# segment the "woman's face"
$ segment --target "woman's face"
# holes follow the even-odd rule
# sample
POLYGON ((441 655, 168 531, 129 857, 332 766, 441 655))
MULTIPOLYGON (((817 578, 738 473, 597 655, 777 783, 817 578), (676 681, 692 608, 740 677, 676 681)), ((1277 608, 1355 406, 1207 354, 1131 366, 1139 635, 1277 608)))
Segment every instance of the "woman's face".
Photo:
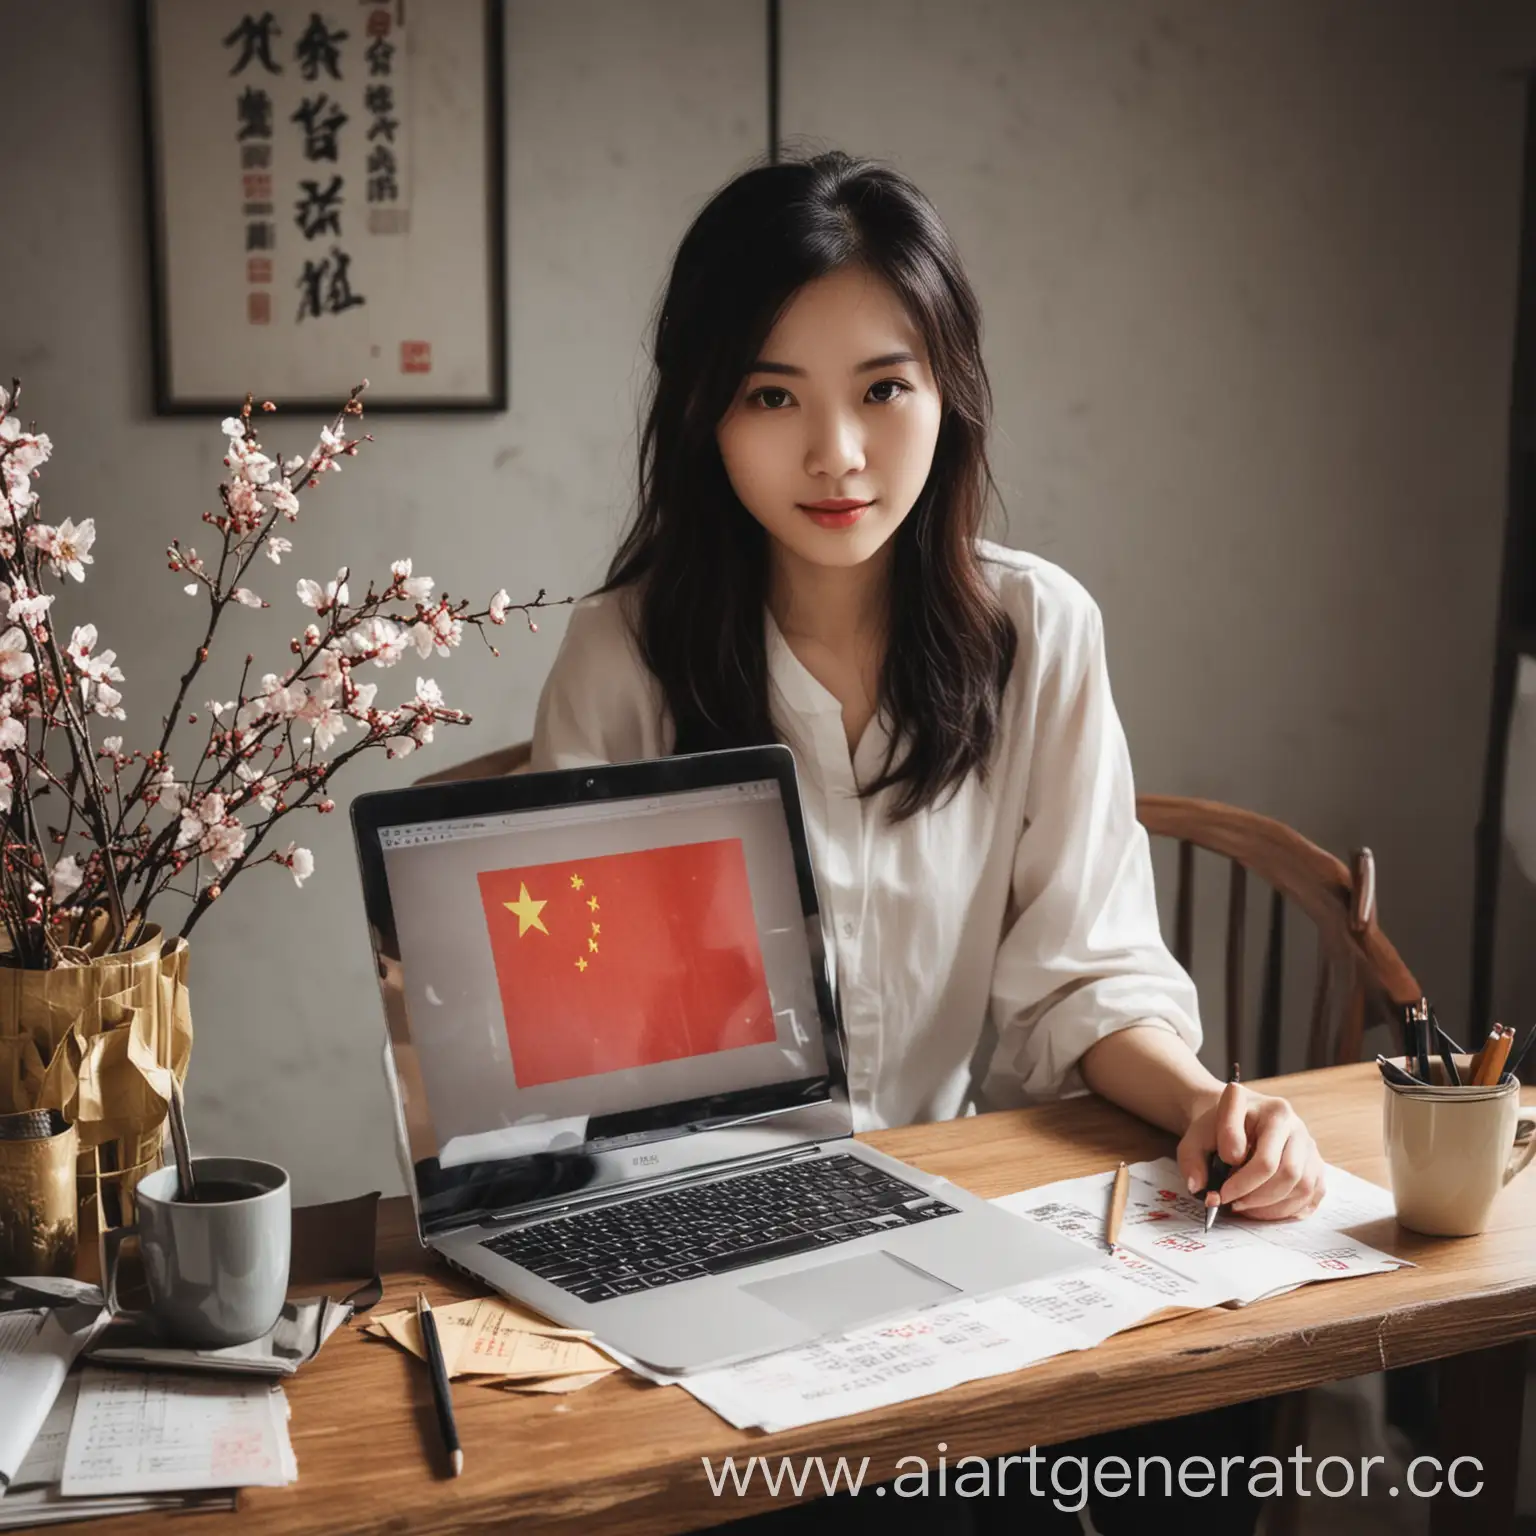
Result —
POLYGON ((864 563, 882 549, 909 513, 929 475, 940 426, 941 402, 919 333, 890 287, 863 268, 844 268, 806 285, 792 298, 717 428, 718 443, 731 484, 742 503, 785 552, 819 566, 849 567, 864 563))

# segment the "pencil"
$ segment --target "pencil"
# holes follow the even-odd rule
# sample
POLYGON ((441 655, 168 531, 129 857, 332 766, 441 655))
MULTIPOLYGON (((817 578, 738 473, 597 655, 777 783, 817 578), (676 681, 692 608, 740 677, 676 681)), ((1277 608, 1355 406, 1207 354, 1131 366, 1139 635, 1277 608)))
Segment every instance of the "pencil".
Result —
POLYGON ((418 1291, 417 1304, 417 1317, 432 1383, 434 1401, 439 1428, 455 1477, 463 1472, 464 1458, 459 1441, 452 1406, 448 1374, 432 1309, 424 1294, 418 1291))
POLYGON ((1506 1033, 1501 1025, 1498 1038, 1492 1042, 1485 1054, 1477 1080, 1478 1086, 1495 1086, 1501 1081, 1505 1062, 1509 1055, 1512 1042, 1512 1031, 1506 1033))
POLYGON ((1488 1058, 1488 1054, 1499 1038, 1500 1027, 1496 1025, 1489 1033, 1487 1037, 1471 1058, 1466 1077, 1468 1083, 1475 1085, 1480 1084, 1482 1069, 1488 1058))
POLYGON ((1127 1165, 1121 1160, 1115 1175, 1106 1221, 1105 1242, 1111 1253, 1117 1244, 1128 1196, 1129 1176, 1127 1165))
MULTIPOLYGON (((1219 1190, 1234 1170, 1222 1160, 1214 1149, 1209 1155, 1205 1196, 1206 1204, 1204 1230, 1209 1233, 1213 1227, 1220 1204, 1219 1190)), ((1230 1084, 1240 1083, 1240 1065, 1234 1061, 1231 1071, 1230 1084)))

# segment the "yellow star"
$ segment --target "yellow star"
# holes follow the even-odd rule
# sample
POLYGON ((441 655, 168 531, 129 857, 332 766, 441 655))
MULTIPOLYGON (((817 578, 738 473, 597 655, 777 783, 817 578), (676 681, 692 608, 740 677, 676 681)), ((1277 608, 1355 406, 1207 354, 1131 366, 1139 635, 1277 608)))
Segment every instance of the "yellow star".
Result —
POLYGON ((548 900, 534 901, 530 896, 526 883, 521 883, 518 902, 506 902, 502 904, 517 916, 519 921, 519 938, 525 935, 531 926, 548 935, 548 931, 539 915, 548 900))
POLYGON ((588 962, 583 958, 578 958, 575 963, 578 971, 583 972, 588 968, 588 962))
POLYGON ((593 935, 599 935, 601 932, 601 925, 594 921, 591 925, 591 930, 593 935))
POLYGON ((583 878, 578 874, 573 873, 570 878, 572 889, 579 890, 584 886, 583 878))
POLYGON ((589 938, 588 943, 590 953, 598 953, 598 945, 596 940, 589 938))
POLYGON ((594 912, 599 911, 599 904, 597 899, 594 895, 586 903, 590 910, 594 912))

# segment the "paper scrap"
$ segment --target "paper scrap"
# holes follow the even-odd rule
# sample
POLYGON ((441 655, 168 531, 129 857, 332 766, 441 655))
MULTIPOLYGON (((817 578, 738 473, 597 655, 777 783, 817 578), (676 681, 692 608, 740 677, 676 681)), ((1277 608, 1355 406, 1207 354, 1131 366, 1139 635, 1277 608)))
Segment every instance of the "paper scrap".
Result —
POLYGON ((195 1378, 154 1371, 116 1371, 87 1366, 82 1374, 79 1395, 66 1449, 60 1489, 65 1496, 122 1494, 256 1486, 281 1486, 296 1479, 297 1469, 287 1429, 288 1405, 282 1389, 263 1380, 195 1378))
MULTIPOLYGON (((475 1375, 534 1378, 605 1373, 615 1367, 612 1361, 587 1341, 592 1335, 580 1330, 560 1329, 504 1298, 489 1296, 433 1308, 446 1367, 451 1377, 475 1375)), ((363 1330, 374 1337, 388 1337, 419 1358, 426 1358, 414 1308, 376 1317, 363 1330)))
POLYGON ((0 1313, 0 1487, 14 1478, 43 1426, 74 1361, 106 1317, 99 1307, 87 1305, 0 1313))

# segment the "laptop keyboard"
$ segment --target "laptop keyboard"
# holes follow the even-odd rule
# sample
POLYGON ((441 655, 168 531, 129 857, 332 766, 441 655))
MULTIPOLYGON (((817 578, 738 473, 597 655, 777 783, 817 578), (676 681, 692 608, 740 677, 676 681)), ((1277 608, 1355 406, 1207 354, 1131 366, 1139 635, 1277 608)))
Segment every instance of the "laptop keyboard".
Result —
POLYGON ((897 1230, 955 1213, 956 1207, 850 1154, 835 1155, 671 1190, 510 1231, 482 1245, 587 1302, 595 1302, 829 1247, 883 1230, 897 1230))

